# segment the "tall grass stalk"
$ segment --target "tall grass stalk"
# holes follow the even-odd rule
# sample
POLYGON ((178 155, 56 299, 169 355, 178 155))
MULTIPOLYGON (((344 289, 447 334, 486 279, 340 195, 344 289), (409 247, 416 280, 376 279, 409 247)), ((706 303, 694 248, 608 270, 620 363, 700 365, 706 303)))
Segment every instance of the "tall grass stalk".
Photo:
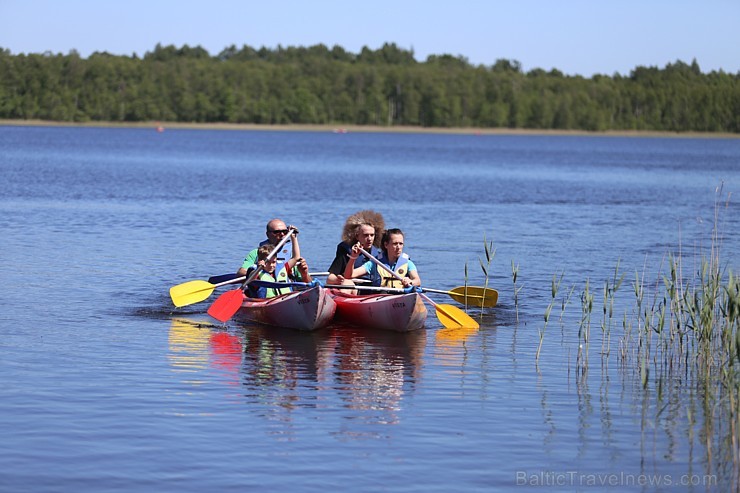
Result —
POLYGON ((519 269, 519 263, 515 264, 513 258, 511 261, 512 270, 513 292, 515 308, 516 322, 518 325, 519 321, 519 314, 518 307, 519 293, 523 286, 517 287, 517 281, 519 269))
POLYGON ((544 324, 542 328, 539 332, 539 342, 535 358, 538 362, 543 342, 546 328, 549 321, 550 315, 556 299, 558 291, 564 275, 562 271, 560 277, 558 278, 557 274, 554 274, 551 283, 551 300, 546 309, 544 316, 544 324))
POLYGON ((587 278, 584 290, 581 294, 581 318, 579 326, 578 340, 579 344, 577 356, 577 363, 584 374, 588 370, 588 359, 590 339, 591 319, 594 295, 590 291, 590 279, 587 278))
POLYGON ((619 268, 620 262, 618 259, 615 269, 612 281, 610 286, 609 280, 605 281, 603 293, 603 318, 601 326, 602 332, 602 344, 601 351, 602 357, 608 357, 610 352, 610 344, 611 330, 614 308, 615 295, 624 280, 625 274, 619 275, 619 268))
POLYGON ((484 265, 483 259, 479 257, 479 262, 485 278, 483 296, 486 296, 486 291, 489 285, 489 279, 490 267, 492 262, 495 257, 496 251, 493 246, 493 241, 489 242, 486 238, 485 232, 484 235, 484 250, 486 258, 486 261, 484 265))

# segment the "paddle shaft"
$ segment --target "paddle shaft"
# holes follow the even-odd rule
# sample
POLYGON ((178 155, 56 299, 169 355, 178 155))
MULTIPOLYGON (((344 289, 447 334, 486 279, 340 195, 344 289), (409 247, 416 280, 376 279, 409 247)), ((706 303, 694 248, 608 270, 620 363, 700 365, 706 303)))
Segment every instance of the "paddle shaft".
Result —
POLYGON ((213 285, 214 289, 218 287, 239 282, 246 279, 246 276, 242 276, 229 280, 227 280, 213 285))
MULTIPOLYGON (((215 276, 211 276, 208 280, 209 283, 221 285, 224 281, 239 282, 247 277, 240 277, 239 274, 233 273, 219 275, 215 276)), ((308 274, 313 277, 328 276, 330 272, 317 272, 313 273, 308 274)))
MULTIPOLYGON (((454 326, 461 327, 471 327, 478 328, 479 324, 462 311, 450 305, 442 305, 435 302, 422 292, 420 295, 435 308, 438 320, 446 327, 450 328, 454 326)), ((370 260, 374 263, 378 269, 382 267, 386 270, 390 272, 392 276, 398 280, 402 280, 401 276, 388 267, 383 264, 377 259, 360 247, 360 251, 370 260)))
MULTIPOLYGON (((271 288, 294 287, 313 287, 315 284, 300 282, 277 282, 256 280, 251 283, 271 288)), ((397 294, 407 293, 408 291, 402 288, 389 288, 369 286, 365 287, 364 286, 359 288, 364 291, 373 291, 397 294)), ((358 289, 358 287, 351 285, 328 285, 326 289, 358 289)))

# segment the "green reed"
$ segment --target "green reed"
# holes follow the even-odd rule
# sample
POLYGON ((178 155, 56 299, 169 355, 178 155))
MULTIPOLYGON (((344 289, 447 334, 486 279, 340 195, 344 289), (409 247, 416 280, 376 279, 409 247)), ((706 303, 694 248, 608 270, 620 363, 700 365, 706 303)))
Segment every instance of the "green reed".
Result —
POLYGON ((559 320, 562 326, 563 321, 563 317, 566 308, 570 302, 572 295, 575 290, 576 286, 574 285, 573 284, 568 292, 567 296, 563 297, 561 304, 561 310, 559 318, 559 320))
POLYGON ((611 328, 614 310, 615 295, 624 280, 625 274, 619 275, 619 268, 620 262, 618 259, 615 269, 613 278, 610 285, 609 280, 605 281, 603 292, 603 318, 601 326, 602 332, 602 344, 601 351, 602 357, 608 357, 610 353, 611 328))
POLYGON ((580 296, 581 302, 581 318, 579 323, 578 338, 577 364, 584 374, 588 368, 588 360, 590 340, 591 320, 591 316, 593 309, 594 296, 590 290, 590 279, 587 278, 584 289, 580 296))
POLYGON ((539 330, 539 342, 535 357, 538 362, 544 338, 546 328, 549 321, 551 312, 556 300, 557 294, 560 288, 564 274, 564 270, 558 279, 557 274, 554 274, 551 282, 551 300, 546 309, 544 315, 544 324, 541 330, 539 330))
POLYGON ((519 324, 519 293, 524 286, 517 287, 517 281, 519 270, 519 263, 515 264, 513 258, 511 261, 512 272, 513 292, 513 296, 515 308, 516 323, 519 324))
POLYGON ((484 265, 483 259, 479 257, 480 265, 484 275, 484 297, 485 295, 485 290, 488 289, 489 283, 489 277, 490 267, 493 260, 495 258, 496 250, 493 245, 492 241, 488 242, 484 233, 483 243, 484 241, 484 250, 486 258, 486 262, 484 265))

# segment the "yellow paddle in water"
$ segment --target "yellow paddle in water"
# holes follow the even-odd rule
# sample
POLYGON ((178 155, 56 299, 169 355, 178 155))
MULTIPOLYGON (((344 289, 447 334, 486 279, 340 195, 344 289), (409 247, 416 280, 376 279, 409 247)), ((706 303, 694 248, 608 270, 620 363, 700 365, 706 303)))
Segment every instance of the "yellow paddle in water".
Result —
MULTIPOLYGON (((479 324, 464 312, 458 308, 454 306, 446 304, 439 304, 430 299, 427 295, 420 293, 422 297, 434 307, 438 320, 447 328, 471 328, 475 329, 479 328, 479 324)), ((382 268, 387 271, 398 280, 402 280, 401 276, 382 263, 362 248, 359 250, 379 268, 382 268)))
MULTIPOLYGON (((247 276, 239 276, 238 274, 230 273, 210 277, 208 281, 196 280, 190 281, 171 287, 169 291, 173 302, 176 307, 180 307, 190 305, 205 300, 211 295, 215 288, 229 284, 241 282, 245 280, 247 276)), ((328 272, 316 272, 308 274, 311 276, 325 276, 329 274, 328 272)))
POLYGON ((423 291, 449 295, 454 300, 464 305, 480 308, 491 308, 497 306, 498 294, 497 290, 490 288, 474 286, 460 286, 448 291, 423 288, 423 291))
MULTIPOLYGON (((493 288, 473 286, 460 286, 448 291, 428 288, 422 288, 422 292, 429 292, 433 293, 446 294, 456 301, 464 305, 482 308, 491 308, 497 306, 498 295, 498 291, 493 288)), ((369 283, 369 280, 361 279, 354 279, 353 282, 365 283, 369 283)), ((366 286, 361 289, 368 289, 366 286)))
POLYGON ((171 287, 169 291, 172 301, 176 307, 180 307, 190 305, 207 299, 217 287, 240 282, 246 279, 246 275, 223 282, 215 284, 207 281, 199 280, 195 280, 187 282, 171 287))

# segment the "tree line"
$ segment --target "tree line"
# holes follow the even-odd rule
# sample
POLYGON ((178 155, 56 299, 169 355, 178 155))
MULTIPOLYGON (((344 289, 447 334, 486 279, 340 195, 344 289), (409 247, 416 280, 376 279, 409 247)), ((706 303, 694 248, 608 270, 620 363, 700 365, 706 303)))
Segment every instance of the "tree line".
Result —
POLYGON ((8 49, 0 49, 0 119, 38 119, 69 122, 107 121, 116 122, 164 121, 209 123, 214 122, 270 124, 344 124, 394 126, 509 128, 604 131, 621 130, 740 132, 740 73, 702 72, 696 60, 689 64, 678 60, 662 68, 638 66, 627 77, 619 74, 588 77, 566 75, 556 69, 523 71, 520 62, 501 58, 492 65, 474 65, 462 56, 432 55, 422 62, 416 61, 413 51, 388 43, 375 51, 365 47, 358 53, 350 53, 339 46, 279 47, 273 49, 229 46, 213 57, 202 47, 159 45, 142 56, 118 56, 99 51, 83 59, 75 50, 67 54, 12 54, 8 49))

